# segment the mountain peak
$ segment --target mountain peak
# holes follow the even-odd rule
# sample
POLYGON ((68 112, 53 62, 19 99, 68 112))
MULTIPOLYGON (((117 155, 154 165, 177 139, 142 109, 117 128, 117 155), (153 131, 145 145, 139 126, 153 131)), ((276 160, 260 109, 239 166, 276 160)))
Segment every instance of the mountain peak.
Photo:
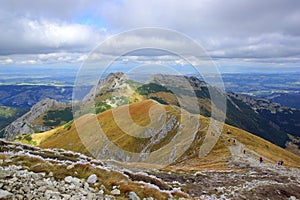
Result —
POLYGON ((182 87, 182 85, 184 85, 188 84, 195 87, 207 87, 207 84, 203 81, 199 80, 197 77, 193 76, 174 75, 160 74, 155 74, 150 78, 148 82, 152 82, 157 83, 163 85, 177 86, 182 87))

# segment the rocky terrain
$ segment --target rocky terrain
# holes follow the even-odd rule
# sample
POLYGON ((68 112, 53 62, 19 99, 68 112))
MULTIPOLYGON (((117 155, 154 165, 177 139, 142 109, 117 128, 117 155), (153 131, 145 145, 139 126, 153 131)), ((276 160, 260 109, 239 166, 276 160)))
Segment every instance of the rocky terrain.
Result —
POLYGON ((56 100, 46 98, 42 100, 33 106, 29 111, 6 127, 4 131, 4 137, 8 139, 13 139, 18 136, 20 135, 50 130, 51 128, 43 126, 44 125, 34 124, 33 122, 47 111, 51 109, 58 109, 65 108, 66 104, 61 102, 57 102, 56 100))
POLYGON ((267 158, 262 164, 255 157, 249 148, 246 154, 239 153, 244 146, 238 140, 236 145, 229 148, 233 158, 228 161, 229 169, 225 170, 204 169, 200 170, 190 169, 189 170, 174 166, 161 169, 123 163, 112 161, 99 161, 81 154, 59 149, 42 149, 18 143, 14 143, 0 140, 0 164, 0 199, 130 199, 134 200, 143 199, 210 199, 214 200, 221 199, 283 199, 295 200, 300 198, 300 170, 296 168, 291 168, 270 163, 267 158))
POLYGON ((165 183, 156 177, 145 174, 141 174, 125 169, 110 165, 78 153, 63 150, 43 149, 26 145, 0 140, 0 161, 1 165, 0 170, 0 199, 130 199, 134 200, 143 199, 165 199, 170 198, 177 199, 183 197, 188 197, 188 195, 180 190, 165 183))

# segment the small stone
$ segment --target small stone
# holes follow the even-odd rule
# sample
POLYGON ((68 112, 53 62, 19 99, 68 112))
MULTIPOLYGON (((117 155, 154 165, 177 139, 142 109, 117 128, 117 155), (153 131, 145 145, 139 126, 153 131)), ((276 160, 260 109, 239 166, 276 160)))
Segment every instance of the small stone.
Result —
POLYGON ((91 193, 88 193, 86 198, 89 199, 94 199, 95 197, 95 195, 91 193))
POLYGON ((63 198, 66 199, 70 199, 71 197, 71 195, 67 194, 62 194, 63 198))
POLYGON ((295 196, 291 196, 290 195, 289 200, 297 200, 295 196))
POLYGON ((68 176, 64 178, 64 181, 67 183, 71 183, 73 178, 72 176, 68 176))
POLYGON ((53 172, 49 172, 49 177, 53 177, 53 172))
POLYGON ((101 189, 102 190, 99 190, 98 194, 103 195, 104 193, 105 192, 101 189))
POLYGON ((71 190, 74 190, 76 187, 73 183, 69 186, 70 191, 71 190))
POLYGON ((87 180, 87 182, 90 184, 92 184, 96 183, 98 178, 97 179, 97 175, 93 174, 89 176, 87 180))
POLYGON ((74 165, 69 165, 68 167, 67 165, 67 170, 70 170, 74 168, 74 165))
POLYGON ((7 146, 13 149, 17 147, 16 146, 12 144, 11 144, 7 145, 7 146))
POLYGON ((82 186, 82 181, 79 179, 75 177, 73 177, 72 180, 72 182, 75 186, 80 187, 82 186))
POLYGON ((85 196, 89 194, 88 193, 86 190, 82 189, 78 190, 81 192, 79 193, 85 196))
POLYGON ((106 190, 106 187, 103 185, 102 186, 101 184, 100 189, 104 191, 106 190))
POLYGON ((140 200, 140 199, 135 192, 131 191, 133 192, 130 192, 128 198, 129 196, 129 200, 140 200))
POLYGON ((36 181, 35 184, 39 187, 47 185, 44 181, 36 181))
POLYGON ((25 199, 24 198, 24 196, 20 194, 16 194, 18 195, 15 195, 15 198, 19 200, 25 199))
POLYGON ((26 198, 30 200, 33 199, 33 195, 29 193, 27 195, 26 193, 26 198))
POLYGON ((105 195, 104 198, 104 200, 115 200, 116 198, 114 196, 110 195, 105 195))
POLYGON ((9 199, 13 197, 13 194, 5 190, 0 189, 0 199, 9 199))
POLYGON ((52 198, 51 197, 55 199, 59 199, 60 194, 61 193, 50 190, 46 190, 45 195, 46 198, 48 199, 52 198))
POLYGON ((89 188, 89 184, 86 182, 84 182, 84 189, 88 190, 89 188))
POLYGON ((0 171, 0 179, 3 179, 10 176, 10 173, 8 173, 5 171, 0 171))
POLYGON ((120 195, 120 190, 118 189, 113 189, 111 192, 112 195, 120 195))

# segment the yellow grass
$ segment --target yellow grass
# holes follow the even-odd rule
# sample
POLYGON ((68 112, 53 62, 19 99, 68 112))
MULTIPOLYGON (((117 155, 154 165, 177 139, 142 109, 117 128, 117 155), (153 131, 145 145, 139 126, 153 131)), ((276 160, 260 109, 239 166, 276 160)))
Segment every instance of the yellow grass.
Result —
MULTIPOLYGON (((88 114, 81 117, 72 124, 69 130, 62 127, 49 131, 32 135, 32 140, 36 142, 41 148, 62 148, 83 153, 90 155, 89 151, 84 146, 77 132, 77 128, 84 132, 83 135, 88 140, 88 144, 92 146, 97 144, 98 139, 94 132, 98 128, 99 124, 106 135, 108 139, 124 150, 132 152, 140 152, 145 146, 149 142, 149 138, 140 138, 135 136, 142 135, 146 127, 152 125, 159 127, 161 123, 165 123, 166 118, 160 122, 154 120, 163 112, 165 112, 176 116, 178 121, 186 120, 186 112, 177 107, 163 105, 151 100, 147 100, 141 102, 133 103, 128 106, 122 106, 115 109, 106 111, 97 115, 88 114), (124 113, 129 113, 130 119, 138 126, 129 126, 124 113), (125 119, 118 122, 114 120, 116 116, 125 119), (120 129, 120 122, 123 129, 120 129), (128 135, 129 131, 132 135, 128 135)), ((208 126, 210 119, 202 116, 192 115, 199 118, 201 123, 201 127, 197 134, 195 139, 188 150, 174 163, 173 167, 192 170, 205 169, 228 169, 228 161, 232 158, 227 145, 234 145, 223 142, 229 138, 233 138, 244 144, 246 148, 250 149, 270 160, 275 163, 283 158, 285 166, 296 167, 300 167, 300 157, 267 141, 248 132, 232 126, 225 125, 222 134, 213 149, 206 157, 198 158, 199 150, 204 140, 205 135, 207 134, 208 126), (227 134, 227 129, 231 129, 231 134, 227 134)), ((172 132, 167 135, 166 139, 152 147, 152 151, 158 149, 166 144, 173 136, 172 132)), ((186 132, 191 131, 193 127, 186 126, 186 132)))
POLYGON ((284 160, 284 164, 285 166, 296 167, 300 168, 300 157, 288 151, 261 138, 241 129, 232 126, 226 125, 223 130, 223 134, 226 135, 227 130, 230 129, 231 131, 230 137, 235 138, 245 145, 248 148, 267 158, 272 161, 273 161, 275 165, 279 160, 283 159, 284 160))

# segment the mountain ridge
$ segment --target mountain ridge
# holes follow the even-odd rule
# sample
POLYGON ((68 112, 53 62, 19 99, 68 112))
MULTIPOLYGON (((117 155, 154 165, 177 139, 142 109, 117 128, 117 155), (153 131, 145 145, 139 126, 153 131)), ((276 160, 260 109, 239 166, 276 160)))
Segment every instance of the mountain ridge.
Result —
MULTIPOLYGON (((99 113, 112 108, 131 103, 148 99, 153 99, 161 103, 166 104, 179 106, 180 101, 184 102, 181 107, 191 112, 199 106, 200 114, 210 118, 211 114, 211 106, 210 91, 225 98, 227 102, 227 117, 225 120, 226 123, 242 128, 268 140, 282 147, 284 147, 290 140, 288 134, 296 136, 299 134, 298 123, 297 117, 300 112, 299 110, 285 108, 276 103, 272 103, 262 100, 258 100, 238 94, 223 91, 217 88, 211 86, 195 77, 189 77, 169 75, 155 75, 150 78, 149 81, 143 84, 131 80, 123 73, 119 72, 110 74, 105 78, 100 80, 98 84, 84 97, 82 101, 73 106, 73 112, 79 116, 91 112, 99 113), (286 125, 284 118, 286 112, 290 113, 288 117, 291 119, 286 125), (196 97, 198 105, 188 99, 196 97), (76 110, 77 105, 80 105, 79 114, 76 110)), ((221 103, 221 107, 226 106, 221 103)))

